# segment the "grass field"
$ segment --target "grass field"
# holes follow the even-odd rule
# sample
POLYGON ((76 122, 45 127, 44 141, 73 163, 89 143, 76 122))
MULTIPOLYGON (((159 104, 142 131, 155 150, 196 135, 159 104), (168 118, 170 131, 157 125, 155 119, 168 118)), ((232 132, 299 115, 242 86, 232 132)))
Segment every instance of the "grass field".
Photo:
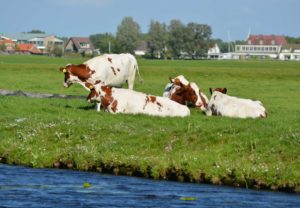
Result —
MULTIPOLYGON (((104 112, 96 113, 93 104, 89 104, 83 99, 37 99, 22 97, 0 96, 0 157, 2 162, 37 167, 56 167, 107 172, 118 174, 141 176, 159 179, 200 182, 296 192, 300 192, 300 62, 258 61, 157 61, 139 59, 140 72, 145 82, 142 86, 136 78, 135 90, 161 96, 169 76, 184 75, 188 80, 196 82, 209 98, 208 87, 227 87, 228 94, 262 101, 268 112, 268 119, 239 119, 219 117, 207 117, 196 109, 191 109, 192 115, 186 118, 162 118, 143 115, 112 115, 104 112)), ((80 85, 74 85, 68 89, 63 88, 63 75, 59 71, 59 67, 71 63, 82 63, 84 59, 58 58, 31 56, 0 56, 0 89, 29 91, 33 92, 84 95, 89 94, 80 85)))

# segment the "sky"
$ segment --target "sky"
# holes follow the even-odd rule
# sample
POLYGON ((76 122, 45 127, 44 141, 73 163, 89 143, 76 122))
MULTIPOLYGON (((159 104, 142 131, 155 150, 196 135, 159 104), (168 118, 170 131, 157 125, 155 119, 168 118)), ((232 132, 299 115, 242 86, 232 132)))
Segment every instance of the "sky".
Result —
POLYGON ((77 37, 109 32, 115 34, 123 18, 128 16, 132 17, 134 21, 138 23, 143 33, 147 33, 151 20, 158 21, 162 23, 169 24, 172 19, 180 20, 183 24, 187 24, 191 22, 210 25, 212 29, 212 38, 219 38, 224 41, 245 40, 249 34, 269 34, 284 35, 296 37, 300 37, 300 0, 0 0, 1 9, 0 14, 0 33, 10 34, 13 33, 26 32, 36 29, 62 37, 77 37))

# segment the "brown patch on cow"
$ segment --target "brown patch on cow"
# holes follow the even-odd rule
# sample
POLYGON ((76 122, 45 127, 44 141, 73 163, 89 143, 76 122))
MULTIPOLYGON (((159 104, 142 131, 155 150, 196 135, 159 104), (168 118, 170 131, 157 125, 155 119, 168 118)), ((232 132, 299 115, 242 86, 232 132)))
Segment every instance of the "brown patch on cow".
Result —
POLYGON ((194 106, 197 100, 197 96, 195 91, 191 88, 190 84, 186 86, 183 85, 175 90, 175 91, 171 96, 171 100, 172 100, 179 103, 183 105, 186 105, 190 103, 194 106))
POLYGON ((260 114, 260 118, 267 118, 268 115, 267 112, 264 112, 264 114, 260 114))
POLYGON ((91 71, 91 75, 96 73, 96 71, 92 70, 91 71))
POLYGON ((76 76, 83 82, 85 82, 90 78, 91 72, 90 68, 86 65, 84 64, 80 64, 78 65, 71 65, 67 67, 69 72, 71 75, 76 76))
POLYGON ((176 85, 182 85, 181 81, 177 78, 176 77, 172 83, 176 85))
POLYGON ((176 91, 171 95, 170 99, 174 101, 183 105, 184 105, 186 104, 184 99, 182 95, 181 94, 181 89, 176 89, 176 91))
POLYGON ((147 96, 146 101, 148 102, 152 102, 153 104, 156 100, 156 97, 151 95, 149 96, 147 96))
POLYGON ((162 107, 161 103, 157 102, 156 103, 159 107, 160 109, 162 107))
POLYGON ((151 102, 151 103, 155 103, 158 104, 156 97, 156 96, 151 95, 147 95, 146 97, 145 104, 143 108, 144 110, 146 106, 146 105, 151 102))
POLYGON ((97 80, 96 79, 95 84, 97 84, 101 83, 101 80, 97 80))
MULTIPOLYGON (((218 112, 214 104, 212 104, 211 107, 212 115, 218 115, 218 112)), ((219 115, 221 115, 220 112, 219 115)))
POLYGON ((104 109, 107 110, 108 107, 113 101, 114 100, 112 96, 112 88, 108 86, 101 86, 101 90, 104 92, 102 96, 101 97, 101 103, 104 109))
POLYGON ((112 62, 112 58, 108 57, 107 59, 111 64, 112 62))
POLYGON ((116 112, 117 111, 117 107, 118 101, 117 100, 113 100, 112 105, 111 103, 111 108, 113 112, 116 112))
POLYGON ((90 87, 94 85, 90 84, 91 83, 86 83, 85 86, 90 89, 90 92, 88 96, 87 95, 87 99, 89 102, 92 98, 100 96, 99 95, 99 93, 95 90, 94 86, 93 88, 90 87))
POLYGON ((224 94, 228 93, 227 92, 227 88, 216 88, 212 91, 218 91, 224 94))
POLYGON ((120 72, 120 70, 121 69, 117 68, 117 71, 120 72))
POLYGON ((208 104, 205 99, 201 94, 201 91, 199 91, 200 98, 202 102, 204 107, 206 108, 208 104))
POLYGON ((115 71, 114 67, 111 66, 111 68, 113 72, 114 75, 116 75, 116 71, 115 71))

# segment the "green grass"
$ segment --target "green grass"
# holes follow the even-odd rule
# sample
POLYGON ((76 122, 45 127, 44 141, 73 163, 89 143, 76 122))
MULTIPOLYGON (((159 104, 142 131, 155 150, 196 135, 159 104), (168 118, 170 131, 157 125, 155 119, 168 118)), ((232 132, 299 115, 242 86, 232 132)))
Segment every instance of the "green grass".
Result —
MULTIPOLYGON (((239 119, 219 117, 207 117, 195 109, 191 109, 192 115, 186 118, 162 118, 143 115, 114 115, 102 112, 96 114, 93 104, 89 104, 83 99, 35 99, 22 97, 0 96, 0 156, 4 162, 11 164, 20 164, 35 167, 67 167, 82 170, 91 170, 106 171, 116 174, 138 175, 157 179, 202 182, 300 192, 300 62, 258 61, 156 61, 139 59, 140 72, 145 82, 142 86, 136 78, 135 90, 161 96, 169 76, 185 75, 188 80, 196 82, 209 97, 208 87, 227 87, 230 95, 261 100, 268 111, 268 119, 239 119)), ((0 56, 0 89, 19 90, 35 92, 80 95, 89 94, 80 85, 74 85, 68 89, 62 88, 63 77, 58 68, 68 63, 82 63, 84 59, 67 59, 31 56, 0 56)))

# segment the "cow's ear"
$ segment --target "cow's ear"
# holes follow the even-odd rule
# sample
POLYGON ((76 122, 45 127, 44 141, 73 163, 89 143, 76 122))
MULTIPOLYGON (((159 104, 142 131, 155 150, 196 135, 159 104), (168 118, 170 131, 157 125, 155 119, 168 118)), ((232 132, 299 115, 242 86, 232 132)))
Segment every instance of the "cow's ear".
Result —
POLYGON ((94 89, 94 85, 93 85, 89 83, 85 83, 85 86, 91 90, 94 89))
POLYGON ((209 88, 210 93, 212 94, 212 88, 209 88))
POLYGON ((61 72, 66 73, 67 71, 68 70, 64 67, 61 67, 60 70, 61 72))
POLYGON ((226 94, 227 94, 227 88, 223 88, 223 93, 226 94))

